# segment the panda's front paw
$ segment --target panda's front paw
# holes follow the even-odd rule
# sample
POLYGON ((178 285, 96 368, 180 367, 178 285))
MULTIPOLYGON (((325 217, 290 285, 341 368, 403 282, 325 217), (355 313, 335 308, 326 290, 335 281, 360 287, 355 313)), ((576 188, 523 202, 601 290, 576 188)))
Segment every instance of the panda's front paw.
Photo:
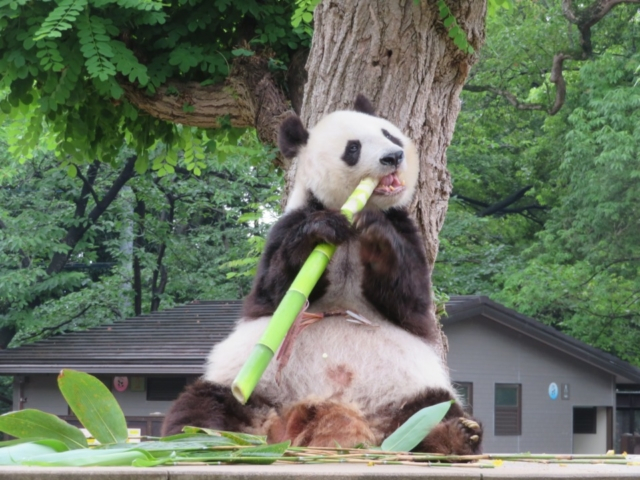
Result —
POLYGON ((389 274, 397 265, 398 258, 396 253, 399 248, 397 234, 394 228, 385 216, 381 211, 362 211, 355 218, 354 224, 360 243, 360 255, 362 263, 374 272, 384 275, 389 274))
POLYGON ((353 229, 347 218, 343 214, 338 211, 330 210, 320 210, 309 215, 302 229, 302 234, 311 239, 313 243, 329 243, 335 245, 341 244, 353 237, 353 229))

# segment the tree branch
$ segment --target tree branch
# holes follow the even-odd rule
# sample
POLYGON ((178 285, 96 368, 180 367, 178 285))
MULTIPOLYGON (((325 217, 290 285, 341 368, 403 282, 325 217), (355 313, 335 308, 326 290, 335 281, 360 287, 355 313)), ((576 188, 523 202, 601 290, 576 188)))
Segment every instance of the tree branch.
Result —
MULTIPOLYGON (((165 290, 168 279, 166 268, 163 261, 166 250, 167 242, 163 241, 159 246, 156 264, 152 277, 152 298, 150 311, 153 312, 158 311, 161 299, 160 296, 165 290), (161 281, 158 283, 159 276, 161 281)), ((173 223, 174 219, 176 198, 171 194, 165 192, 165 196, 169 205, 169 210, 166 216, 165 220, 169 225, 170 232, 173 228, 173 223)))
POLYGON ((469 204, 485 208, 489 207, 489 204, 469 197, 464 196, 456 192, 452 192, 451 196, 452 198, 454 197, 459 199, 469 204))
POLYGON ((562 0, 562 9, 564 17, 571 23, 576 25, 580 33, 580 45, 584 55, 584 59, 591 57, 593 53, 593 46, 591 40, 591 27, 600 21, 609 13, 611 9, 620 4, 635 4, 640 3, 640 0, 597 0, 580 10, 577 9, 572 0, 562 0))
MULTIPOLYGON (((87 217, 85 222, 73 226, 69 228, 65 237, 61 242, 70 247, 66 252, 61 252, 55 253, 46 270, 47 276, 60 272, 66 263, 74 248, 89 228, 95 223, 117 196, 122 188, 135 174, 134 167, 137 156, 133 156, 128 158, 125 166, 102 199, 98 201, 87 217)), ((80 209, 84 215, 84 209, 81 202, 76 209, 76 218, 81 218, 85 215, 77 216, 80 209)))
POLYGON ((99 166, 99 162, 95 161, 88 167, 87 174, 88 178, 84 176, 79 168, 77 168, 77 176, 82 180, 83 184, 83 190, 81 194, 81 198, 84 198, 86 195, 85 188, 91 194, 96 204, 100 201, 93 187, 98 172, 99 166))
POLYGON ((513 94, 506 90, 487 85, 465 85, 462 89, 472 92, 489 92, 495 95, 504 97, 511 105, 520 110, 543 110, 553 117, 562 107, 566 98, 566 82, 563 76, 563 61, 574 58, 569 54, 559 53, 554 56, 551 69, 550 80, 556 87, 556 95, 553 104, 549 107, 539 103, 530 103, 522 102, 513 94))
POLYGON ((546 108, 543 104, 537 103, 528 103, 522 102, 513 94, 506 90, 486 85, 468 85, 463 86, 463 90, 474 92, 489 92, 495 94, 495 95, 504 97, 511 105, 520 110, 545 110, 546 108))
POLYGON ((134 308, 135 315, 138 316, 142 314, 142 282, 141 273, 142 267, 140 259, 144 245, 145 227, 146 205, 143 199, 141 198, 140 193, 137 189, 133 189, 136 201, 134 212, 137 218, 137 230, 133 241, 134 247, 132 267, 133 271, 134 308))
MULTIPOLYGON (((132 84, 122 84, 126 98, 136 107, 154 117, 175 123, 205 128, 220 128, 224 118, 234 127, 255 127, 261 142, 276 144, 278 131, 281 120, 292 111, 288 102, 269 70, 268 61, 256 55, 251 57, 239 57, 234 60, 230 74, 224 83, 204 86, 196 82, 168 82, 165 86, 158 88, 155 94, 151 96, 132 84)), ((281 157, 280 162, 285 162, 281 157)))
POLYGON ((482 217, 490 215, 502 210, 506 207, 516 202, 522 198, 528 190, 529 190, 533 187, 531 185, 523 188, 515 192, 499 202, 498 202, 477 213, 478 217, 482 217))
POLYGON ((29 340, 33 338, 42 336, 45 332, 49 332, 54 331, 72 322, 86 313, 93 305, 88 305, 77 314, 70 318, 54 326, 43 327, 40 331, 24 337, 21 336, 20 340, 23 341, 29 340))

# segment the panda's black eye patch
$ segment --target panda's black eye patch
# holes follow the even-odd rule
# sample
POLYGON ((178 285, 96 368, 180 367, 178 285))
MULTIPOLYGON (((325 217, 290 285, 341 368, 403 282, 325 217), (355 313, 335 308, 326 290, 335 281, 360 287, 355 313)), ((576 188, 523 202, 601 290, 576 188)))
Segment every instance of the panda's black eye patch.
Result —
POLYGON ((361 146, 361 142, 358 140, 349 140, 346 145, 345 150, 341 158, 346 164, 350 166, 354 166, 358 161, 360 156, 361 146))
POLYGON ((397 138, 390 134, 386 129, 382 129, 382 132, 385 137, 393 143, 398 146, 402 148, 403 146, 402 142, 397 138))

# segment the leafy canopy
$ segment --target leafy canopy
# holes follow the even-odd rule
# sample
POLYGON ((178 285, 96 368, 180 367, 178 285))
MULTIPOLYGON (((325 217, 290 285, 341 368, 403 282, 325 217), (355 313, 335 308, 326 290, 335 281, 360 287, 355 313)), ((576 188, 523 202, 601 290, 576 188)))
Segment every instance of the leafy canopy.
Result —
MULTIPOLYGON (((230 1, 175 0, 168 2, 149 0, 66 0, 52 1, 0 0, 0 99, 1 112, 21 124, 11 140, 12 154, 30 157, 42 137, 49 137, 57 155, 71 165, 98 159, 113 163, 124 142, 138 153, 137 171, 142 172, 148 167, 146 151, 159 143, 184 149, 188 144, 198 143, 199 135, 184 137, 189 131, 140 113, 125 99, 122 85, 131 85, 150 94, 170 79, 199 82, 203 85, 221 83, 228 75, 232 58, 260 51, 269 58, 274 69, 282 68, 292 51, 309 44, 310 30, 308 23, 312 5, 307 1, 277 0, 266 2, 255 0, 230 1), (295 10, 297 17, 290 21, 295 10)), ((195 169, 193 161, 187 156, 184 164, 195 169)), ((188 100, 182 108, 189 109, 188 100)))

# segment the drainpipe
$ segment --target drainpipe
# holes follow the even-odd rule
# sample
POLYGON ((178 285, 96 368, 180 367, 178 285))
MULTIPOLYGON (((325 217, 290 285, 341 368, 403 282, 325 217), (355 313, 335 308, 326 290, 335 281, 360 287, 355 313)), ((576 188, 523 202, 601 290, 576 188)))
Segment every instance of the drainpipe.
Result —
POLYGON ((19 387, 19 410, 23 410, 24 408, 25 403, 27 402, 27 398, 25 396, 25 387, 26 379, 24 376, 20 375, 21 376, 16 376, 15 379, 16 383, 18 383, 19 387))

